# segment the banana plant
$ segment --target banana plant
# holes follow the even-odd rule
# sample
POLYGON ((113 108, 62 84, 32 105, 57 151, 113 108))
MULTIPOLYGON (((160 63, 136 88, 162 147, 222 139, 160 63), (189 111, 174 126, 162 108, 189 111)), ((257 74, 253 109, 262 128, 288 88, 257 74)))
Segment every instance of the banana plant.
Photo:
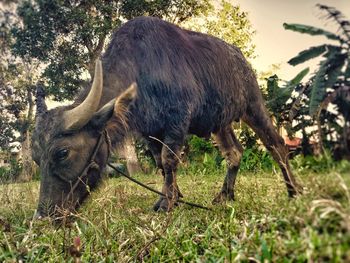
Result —
POLYGON ((346 20, 340 11, 336 10, 335 8, 322 5, 317 5, 320 9, 326 11, 328 19, 333 19, 339 26, 339 32, 336 34, 323 29, 301 24, 290 24, 284 23, 284 28, 288 30, 311 35, 322 35, 329 39, 337 42, 337 44, 327 44, 311 47, 299 53, 299 54, 288 61, 289 64, 294 66, 300 64, 317 57, 322 56, 322 59, 319 65, 319 67, 312 79, 310 103, 310 113, 311 115, 315 114, 328 95, 337 91, 340 87, 339 83, 350 84, 350 21, 346 20), (326 89, 332 89, 329 91, 326 89))
POLYGON ((299 88, 302 87, 302 81, 309 72, 310 70, 309 68, 305 68, 295 76, 292 80, 288 81, 281 81, 276 74, 267 78, 267 87, 265 97, 267 104, 272 116, 276 123, 278 131, 282 127, 286 129, 290 137, 294 137, 293 136, 296 130, 292 128, 292 121, 289 117, 291 109, 294 106, 296 99, 302 98, 300 95, 302 89, 299 88))
POLYGON ((321 125, 327 124, 337 135, 338 144, 342 145, 343 151, 343 155, 350 157, 350 21, 346 19, 342 13, 335 8, 318 4, 317 7, 326 13, 326 18, 335 22, 339 27, 337 34, 324 29, 302 24, 293 24, 283 23, 284 29, 314 36, 323 36, 334 42, 311 47, 302 51, 288 61, 289 64, 295 66, 306 62, 317 57, 321 58, 320 62, 317 69, 310 79, 308 83, 303 85, 298 97, 295 99, 289 112, 290 120, 293 120, 301 106, 303 98, 307 97, 309 115, 316 120, 321 135, 321 125), (337 114, 332 113, 329 109, 330 102, 336 106, 337 114))

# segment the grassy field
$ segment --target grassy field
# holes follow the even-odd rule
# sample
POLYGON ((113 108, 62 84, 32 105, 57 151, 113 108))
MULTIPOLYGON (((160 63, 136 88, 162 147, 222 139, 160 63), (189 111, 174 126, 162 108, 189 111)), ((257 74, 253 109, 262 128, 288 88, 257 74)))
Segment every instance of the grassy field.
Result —
MULTIPOLYGON (((206 211, 182 205, 170 213, 155 213, 150 209, 158 197, 123 178, 107 179, 82 208, 75 221, 64 227, 53 226, 49 220, 31 221, 35 209, 39 183, 13 184, 0 186, 0 262, 26 261, 31 262, 130 262, 138 261, 155 262, 264 262, 268 261, 279 262, 350 262, 350 164, 345 162, 322 169, 299 168, 295 165, 294 170, 305 189, 304 194, 292 200, 288 199, 279 171, 259 172, 244 172, 239 175, 236 186, 236 201, 217 206, 211 206, 212 197, 220 190, 223 179, 223 169, 208 169, 189 166, 179 171, 178 182, 186 200, 195 202, 211 207, 213 211, 206 211)), ((160 190, 160 175, 137 175, 138 179, 160 190)))

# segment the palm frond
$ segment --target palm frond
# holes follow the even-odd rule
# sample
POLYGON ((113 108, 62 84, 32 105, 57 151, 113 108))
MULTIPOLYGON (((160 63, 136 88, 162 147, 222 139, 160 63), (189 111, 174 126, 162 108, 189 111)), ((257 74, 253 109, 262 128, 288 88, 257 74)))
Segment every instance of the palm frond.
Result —
POLYGON ((327 49, 327 45, 325 44, 326 45, 316 46, 312 47, 306 50, 302 51, 296 56, 289 60, 288 63, 293 66, 300 64, 306 61, 314 58, 324 53, 327 49))
POLYGON ((310 101, 310 114, 312 115, 315 113, 326 96, 327 92, 327 88, 331 88, 336 82, 343 66, 345 62, 346 57, 344 54, 340 54, 335 52, 329 54, 329 56, 322 62, 318 71, 315 76, 314 80, 312 84, 312 89, 310 101))
POLYGON ((307 68, 306 68, 301 71, 291 80, 287 82, 287 86, 292 86, 294 87, 301 83, 302 79, 309 73, 310 69, 308 66, 307 68))
POLYGON ((350 40, 350 21, 337 9, 336 8, 320 4, 315 5, 322 10, 326 12, 326 18, 334 20, 339 26, 339 29, 344 32, 342 34, 346 37, 349 42, 350 40))
POLYGON ((311 35, 321 35, 325 36, 329 39, 334 40, 343 41, 339 36, 333 33, 320 28, 315 27, 301 24, 292 24, 284 23, 283 25, 286 30, 291 30, 293 31, 311 35))
POLYGON ((347 61, 347 65, 344 72, 344 76, 345 84, 350 85, 350 58, 348 58, 347 61))

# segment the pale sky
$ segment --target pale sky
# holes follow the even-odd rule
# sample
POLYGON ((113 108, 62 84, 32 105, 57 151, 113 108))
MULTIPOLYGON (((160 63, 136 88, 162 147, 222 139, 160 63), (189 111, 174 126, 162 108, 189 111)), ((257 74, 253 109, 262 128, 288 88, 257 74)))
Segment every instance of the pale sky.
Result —
MULTIPOLYGON (((289 66, 286 62, 301 51, 310 47, 310 46, 323 44, 327 41, 325 37, 321 37, 311 36, 283 29, 283 22, 311 25, 318 27, 325 28, 329 31, 334 32, 338 29, 333 22, 320 18, 324 13, 319 10, 316 6, 317 3, 335 7, 343 13, 350 20, 350 0, 230 0, 230 2, 241 5, 241 10, 249 13, 248 17, 257 32, 253 39, 256 49, 257 58, 252 61, 254 68, 260 71, 264 71, 268 70, 271 64, 281 64, 281 69, 278 73, 279 77, 286 80, 290 80, 300 71, 311 64, 309 63, 295 67, 289 66)), ((315 60, 312 64, 318 64, 315 60)))

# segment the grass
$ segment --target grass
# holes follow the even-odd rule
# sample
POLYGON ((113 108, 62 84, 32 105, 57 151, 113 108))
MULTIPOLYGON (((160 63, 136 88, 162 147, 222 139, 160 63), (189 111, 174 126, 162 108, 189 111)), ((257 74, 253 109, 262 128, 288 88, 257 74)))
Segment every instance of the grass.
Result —
MULTIPOLYGON (((280 173, 271 172, 244 172, 239 175, 236 185, 236 201, 217 206, 211 206, 211 200, 221 187, 224 171, 220 169, 205 169, 190 165, 179 170, 178 183, 186 199, 198 203, 211 207, 213 211, 206 211, 182 205, 170 213, 155 213, 150 209, 158 197, 123 178, 107 179, 89 199, 76 216, 76 220, 64 227, 53 226, 49 220, 32 221, 38 194, 39 182, 0 185, 0 262, 24 261, 29 262, 129 262, 139 261, 154 262, 271 262, 350 262, 350 189, 349 163, 343 163, 339 165, 319 171, 294 167, 300 181, 305 189, 304 194, 289 201, 280 173)), ((161 189, 161 176, 153 175, 137 175, 136 178, 156 188, 161 189)))

